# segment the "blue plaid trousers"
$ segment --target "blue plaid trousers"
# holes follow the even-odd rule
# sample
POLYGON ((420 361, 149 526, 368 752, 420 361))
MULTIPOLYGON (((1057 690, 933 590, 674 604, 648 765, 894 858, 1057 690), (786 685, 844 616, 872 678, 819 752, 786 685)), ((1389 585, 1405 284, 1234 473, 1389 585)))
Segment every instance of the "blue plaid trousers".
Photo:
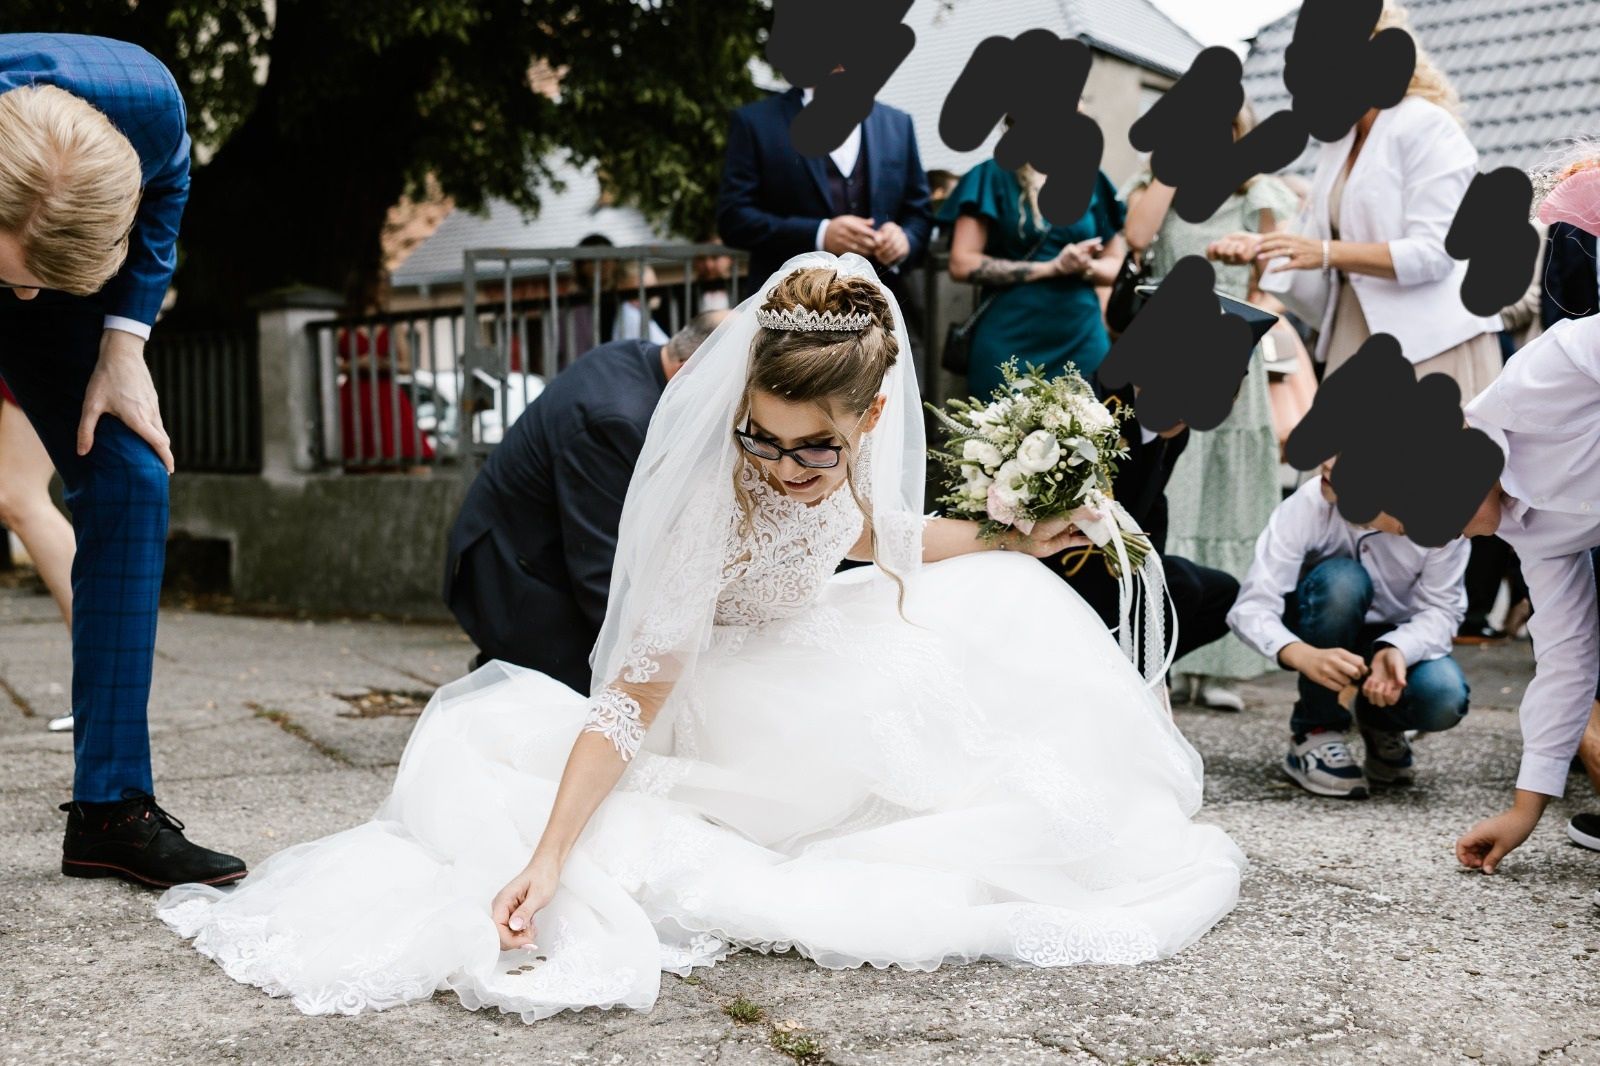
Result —
POLYGON ((98 358, 105 308, 104 300, 45 291, 32 301, 21 301, 0 290, 0 372, 39 435, 63 480, 76 535, 76 556, 73 566, 72 689, 75 759, 74 799, 81 802, 114 802, 129 788, 153 793, 147 715, 168 520, 168 474, 152 449, 114 417, 101 417, 89 455, 76 455, 76 435, 87 383, 98 358))

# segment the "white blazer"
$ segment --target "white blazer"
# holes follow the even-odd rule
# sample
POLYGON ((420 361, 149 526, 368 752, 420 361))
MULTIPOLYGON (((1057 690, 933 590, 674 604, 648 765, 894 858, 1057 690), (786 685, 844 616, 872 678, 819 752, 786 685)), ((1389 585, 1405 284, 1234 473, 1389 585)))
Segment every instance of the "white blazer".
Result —
MULTIPOLYGON (((1499 318, 1473 315, 1462 303, 1460 292, 1467 265, 1450 257, 1444 247, 1446 234, 1477 169, 1478 153, 1453 115, 1421 97, 1407 96, 1398 106, 1379 112, 1347 182, 1341 202, 1339 228, 1341 241, 1388 244, 1397 276, 1393 279, 1361 274, 1347 275, 1372 331, 1394 335, 1410 362, 1419 363, 1479 334, 1501 329, 1499 318)), ((1288 270, 1264 276, 1261 289, 1281 295, 1286 305, 1308 321, 1321 324, 1315 358, 1325 360, 1335 312, 1332 271, 1288 270)), ((1318 239, 1330 239, 1329 196, 1355 138, 1354 127, 1342 140, 1321 145, 1310 195, 1294 227, 1297 232, 1318 239)))

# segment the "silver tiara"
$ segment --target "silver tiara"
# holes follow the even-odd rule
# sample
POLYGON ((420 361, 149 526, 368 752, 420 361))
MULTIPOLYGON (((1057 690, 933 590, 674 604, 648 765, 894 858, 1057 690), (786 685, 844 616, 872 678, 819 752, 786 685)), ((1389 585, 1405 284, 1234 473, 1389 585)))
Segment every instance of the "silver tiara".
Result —
POLYGON ((760 327, 784 331, 808 331, 858 332, 870 326, 874 321, 873 314, 866 312, 855 312, 842 315, 830 310, 821 313, 805 308, 791 308, 780 311, 756 310, 757 322, 760 327))

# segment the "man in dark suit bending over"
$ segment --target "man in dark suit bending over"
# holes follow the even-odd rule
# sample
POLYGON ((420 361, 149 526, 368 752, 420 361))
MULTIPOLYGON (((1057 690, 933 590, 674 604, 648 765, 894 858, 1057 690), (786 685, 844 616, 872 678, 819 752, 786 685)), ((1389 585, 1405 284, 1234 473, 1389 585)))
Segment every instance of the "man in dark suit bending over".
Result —
POLYGON ((480 650, 479 665, 495 658, 541 671, 587 694, 590 677, 588 658, 604 617, 623 501, 654 410, 669 380, 729 312, 716 310, 696 317, 662 346, 640 339, 617 340, 593 349, 556 377, 507 432, 471 485, 449 537, 444 600, 480 650))

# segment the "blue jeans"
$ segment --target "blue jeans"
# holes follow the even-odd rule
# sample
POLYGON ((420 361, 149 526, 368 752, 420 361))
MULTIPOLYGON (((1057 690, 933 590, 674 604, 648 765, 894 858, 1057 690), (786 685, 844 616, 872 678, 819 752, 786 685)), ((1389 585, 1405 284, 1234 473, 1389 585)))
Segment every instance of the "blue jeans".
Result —
POLYGON ((88 381, 98 359, 104 309, 97 297, 82 298, 48 291, 25 303, 0 290, 0 372, 41 439, 63 482, 76 536, 76 553, 72 569, 72 699, 75 757, 74 801, 95 803, 119 801, 125 788, 153 793, 147 715, 168 518, 168 474, 151 447, 113 416, 98 421, 93 446, 87 456, 76 455, 76 433, 88 381))
MULTIPOLYGON (((1384 624, 1368 624, 1363 620, 1373 601, 1373 583, 1362 565, 1354 559, 1338 558, 1321 562, 1302 578, 1283 618, 1290 629, 1306 643, 1318 648, 1342 647, 1371 661, 1375 643, 1395 627, 1384 624)), ((1407 666, 1407 683, 1399 702, 1389 707, 1375 707, 1360 695, 1355 704, 1363 725, 1390 732, 1411 729, 1439 732, 1457 725, 1468 711, 1469 687, 1461 669, 1449 655, 1407 666)), ((1318 728, 1344 731, 1352 727, 1351 714, 1340 705, 1334 692, 1301 676, 1299 680, 1299 697, 1292 711, 1291 729, 1297 736, 1318 728)))

